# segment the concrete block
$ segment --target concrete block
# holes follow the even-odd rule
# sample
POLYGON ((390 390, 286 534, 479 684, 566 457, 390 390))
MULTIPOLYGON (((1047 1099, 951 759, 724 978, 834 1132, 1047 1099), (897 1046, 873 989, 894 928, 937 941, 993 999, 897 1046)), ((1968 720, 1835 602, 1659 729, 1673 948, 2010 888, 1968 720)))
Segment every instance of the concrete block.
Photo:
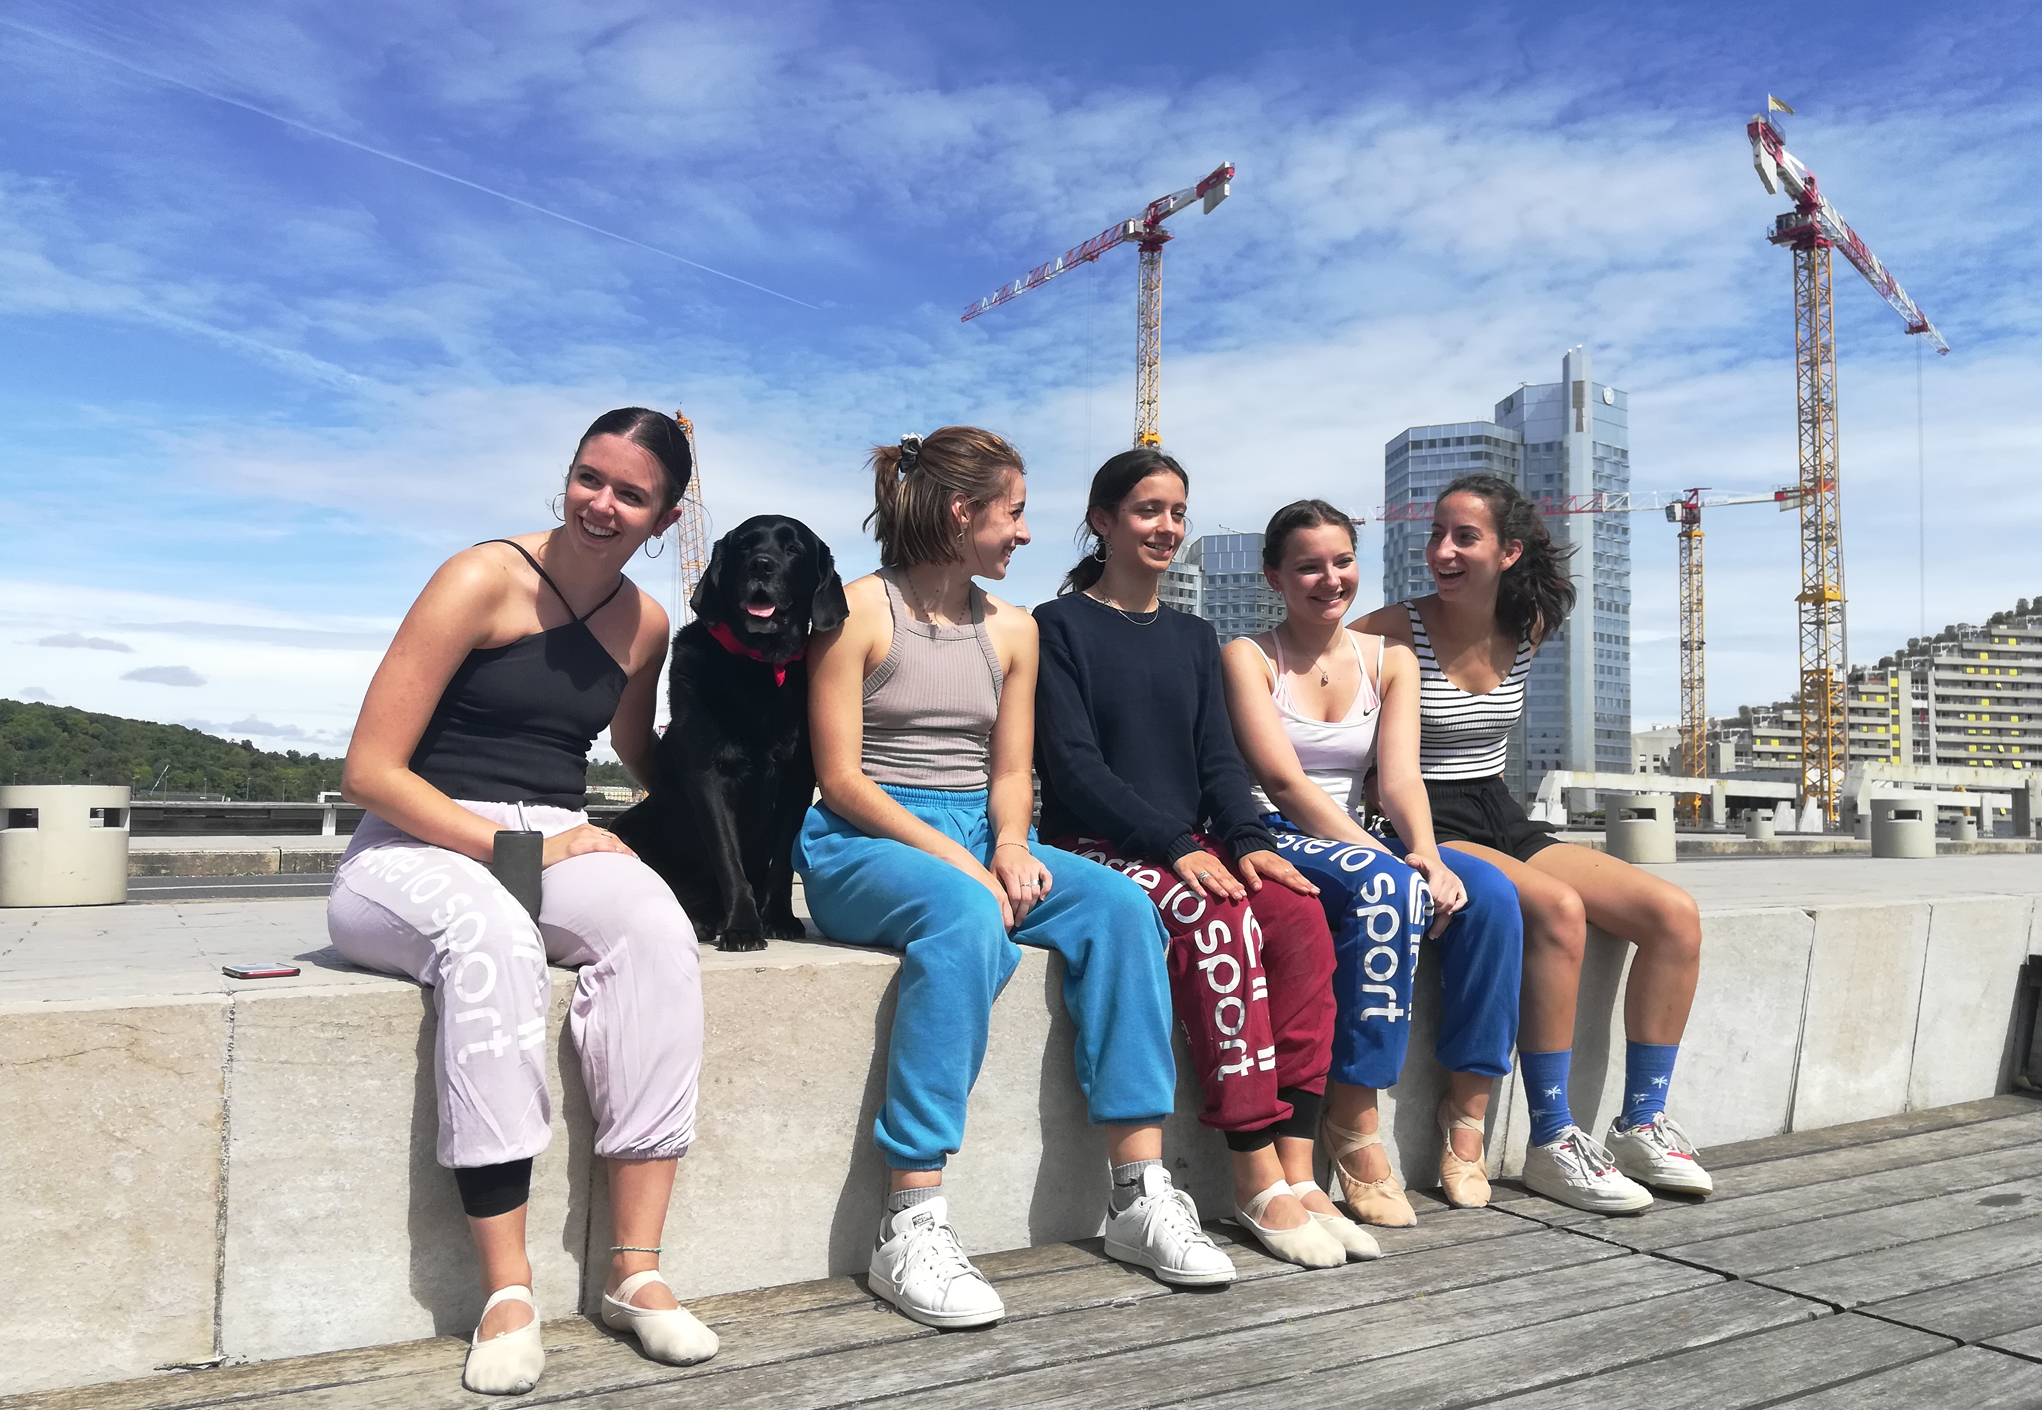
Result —
POLYGON ((7 1130, 0 1142, 0 1262, 7 1284, 0 1311, 0 1395, 148 1374, 154 1367, 205 1360, 213 1354, 224 1069, 227 1048, 225 999, 215 996, 136 1007, 95 1003, 24 1004, 0 1008, 0 1104, 7 1130))
MULTIPOLYGON (((272 1358, 471 1331, 482 1304, 474 1256, 451 1174, 437 1165, 431 993, 405 981, 237 993, 234 1000, 232 1073, 227 1096, 229 1169, 220 1312, 221 1349, 236 1357, 272 1358)), ((537 1299, 549 1316, 576 1307, 587 1250, 590 1124, 577 1064, 562 1031, 573 974, 555 970, 548 1050, 554 1137, 534 1166, 529 1239, 537 1299)))
POLYGON ((1791 1128, 1810 1129, 1888 1115, 1906 1109, 1930 920, 1930 905, 1888 902, 1876 905, 1832 905, 1817 910, 1791 1128))
POLYGON ((1933 901, 1907 1102, 1910 1110, 1974 1100, 2005 1091, 2012 1061, 2020 968, 2026 954, 2034 902, 2030 897, 1978 897, 1933 901))

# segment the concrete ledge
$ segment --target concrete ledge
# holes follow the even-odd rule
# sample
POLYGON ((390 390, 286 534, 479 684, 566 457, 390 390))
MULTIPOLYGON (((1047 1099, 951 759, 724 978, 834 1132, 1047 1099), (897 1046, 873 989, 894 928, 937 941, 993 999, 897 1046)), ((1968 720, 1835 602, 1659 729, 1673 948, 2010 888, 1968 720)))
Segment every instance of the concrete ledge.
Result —
MULTIPOLYGON (((467 1331, 480 1304, 452 1180, 435 1165, 429 997, 412 984, 346 970, 324 948, 319 902, 277 901, 20 913, 0 933, 0 1098, 13 1137, 0 1150, 0 1263, 12 1276, 0 1338, 37 1354, 0 1359, 0 1394, 124 1377, 211 1358, 269 1358, 467 1331), (216 960, 297 954, 305 976, 266 984, 224 980, 216 960), (93 1318, 109 1268, 129 1291, 123 1325, 110 1333, 93 1318), (143 953, 175 944, 175 963, 149 973, 143 953)), ((1697 1140, 1711 1146, 2004 1091, 2021 957, 2042 945, 2042 874, 2015 858, 1885 864, 1842 858, 1804 862, 1757 860, 1662 869, 1704 901, 1704 977, 1677 1077, 1679 1114, 1697 1140)), ((893 955, 811 941, 703 960, 708 1024, 699 1139, 682 1168, 666 1236, 668 1277, 689 1298, 863 1270, 884 1179, 868 1135, 882 1089, 897 964, 893 955)), ((1030 949, 998 1004, 964 1150, 948 1180, 957 1224, 975 1253, 1096 1233, 1105 1195, 1104 1161, 1077 1094, 1058 961, 1030 949)), ((592 1305, 601 1272, 607 1184, 589 1150, 589 1117, 563 1020, 575 976, 555 972, 551 1045, 556 1138, 536 1169, 531 1231, 537 1293, 550 1315, 592 1305)), ((1577 1029, 1574 1100, 1584 1126, 1605 1127, 1621 1102, 1621 988, 1629 947, 1593 936, 1577 1029)), ((1438 975, 1422 961, 1411 1061, 1383 1113, 1391 1156, 1413 1187, 1436 1185, 1438 975)), ((1187 1078, 1166 1134, 1166 1157, 1209 1215, 1228 1210, 1223 1143, 1183 1114, 1198 1104, 1187 1078)), ((1490 1122, 1491 1170, 1517 1170, 1525 1144, 1522 1090, 1503 1082, 1490 1122)))

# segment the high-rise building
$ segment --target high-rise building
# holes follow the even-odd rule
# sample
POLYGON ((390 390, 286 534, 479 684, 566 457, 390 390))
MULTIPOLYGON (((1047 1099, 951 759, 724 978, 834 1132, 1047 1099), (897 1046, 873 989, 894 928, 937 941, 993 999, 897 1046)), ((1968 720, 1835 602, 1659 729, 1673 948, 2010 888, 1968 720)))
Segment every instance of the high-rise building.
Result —
POLYGON ((1261 556, 1264 536, 1258 533, 1221 532, 1185 542, 1158 589, 1161 602, 1212 622, 1222 644, 1239 637, 1272 629, 1283 620, 1282 596, 1269 587, 1263 575, 1261 556))
MULTIPOLYGON (((1630 662, 1630 547, 1627 514, 1553 514, 1546 522, 1556 542, 1576 546, 1568 568, 1577 590, 1576 608, 1564 626, 1540 647, 1527 687, 1527 716, 1512 741, 1505 783, 1529 797, 1552 769, 1628 772, 1632 769, 1630 662)), ((1523 386, 1498 402, 1489 421, 1412 426, 1386 445, 1385 510, 1430 504, 1453 478, 1485 470, 1513 482, 1531 499, 1557 504, 1599 492, 1626 491, 1630 488, 1627 393, 1594 381, 1588 351, 1578 347, 1564 355, 1559 383, 1523 386)), ((1430 518, 1390 515, 1384 525, 1384 595, 1392 603, 1430 593, 1433 586, 1423 558, 1430 518)))

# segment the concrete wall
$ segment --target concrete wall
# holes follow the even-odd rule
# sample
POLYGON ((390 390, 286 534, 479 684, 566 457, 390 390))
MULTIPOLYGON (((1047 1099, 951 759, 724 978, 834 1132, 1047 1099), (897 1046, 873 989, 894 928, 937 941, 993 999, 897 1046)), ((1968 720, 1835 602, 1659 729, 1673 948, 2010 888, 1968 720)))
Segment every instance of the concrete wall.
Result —
MULTIPOLYGON (((452 1179, 434 1164, 429 995, 406 983, 352 979, 189 999, 0 1007, 0 1102, 11 1128, 0 1148, 0 1262, 12 1282, 0 1316, 0 1393, 131 1376, 215 1357, 266 1358, 468 1331, 480 1303, 452 1179), (99 1317, 116 1287, 121 1316, 99 1317)), ((1996 896, 1925 902, 1706 913, 1704 979, 1676 1078, 1674 1109, 1704 1146, 1980 1097, 2006 1089, 2019 962, 2042 938, 2033 898, 1996 896)), ((663 1265, 683 1298, 863 1270, 884 1182, 868 1133, 881 1093, 897 966, 892 955, 815 943, 776 943, 761 955, 704 957, 708 1028, 698 1145, 682 1164, 663 1265)), ((974 1252, 1080 1237, 1097 1231, 1106 1189, 1101 1148, 1077 1094, 1057 962, 1030 950, 1000 1001, 963 1151, 948 1178, 956 1226, 974 1252)), ((552 1045, 556 1140, 536 1166, 531 1241, 541 1308, 557 1316, 597 1295, 606 1239, 605 1181, 590 1153, 586 1103, 562 1024, 574 976, 555 973, 552 1045)), ((1627 947, 1594 935, 1577 1028, 1574 1107, 1584 1125, 1604 1129, 1621 1101, 1621 990, 1627 947)), ((1385 1097, 1386 1140, 1410 1185, 1436 1185, 1437 977, 1422 965, 1411 1060, 1401 1087, 1385 1097)), ((1180 1113, 1166 1132, 1166 1155, 1209 1217, 1230 1211, 1222 1143, 1180 1113)), ((1491 1168, 1516 1170, 1524 1147, 1523 1094, 1513 1078, 1491 1111, 1491 1168)), ((1179 1113, 1198 1106, 1186 1080, 1179 1113)))

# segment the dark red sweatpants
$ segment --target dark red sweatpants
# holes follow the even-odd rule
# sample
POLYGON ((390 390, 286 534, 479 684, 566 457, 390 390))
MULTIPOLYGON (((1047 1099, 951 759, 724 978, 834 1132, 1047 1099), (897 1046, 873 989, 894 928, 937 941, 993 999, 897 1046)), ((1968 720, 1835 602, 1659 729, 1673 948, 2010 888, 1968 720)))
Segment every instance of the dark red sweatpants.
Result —
MULTIPOLYGON (((1328 1076, 1336 1011, 1332 980, 1336 966, 1333 943, 1320 902, 1272 882, 1238 903, 1196 893, 1162 862, 1125 858, 1102 839, 1073 835, 1053 839, 1051 844, 1107 865, 1138 883, 1158 907, 1170 939, 1168 970, 1175 1012, 1182 1026, 1206 1103, 1199 1121, 1223 1131, 1253 1131, 1292 1116, 1292 1106, 1277 1094, 1286 1087, 1322 1095, 1328 1076)), ((1234 856, 1215 839, 1199 835, 1198 842, 1233 867, 1234 856)))

